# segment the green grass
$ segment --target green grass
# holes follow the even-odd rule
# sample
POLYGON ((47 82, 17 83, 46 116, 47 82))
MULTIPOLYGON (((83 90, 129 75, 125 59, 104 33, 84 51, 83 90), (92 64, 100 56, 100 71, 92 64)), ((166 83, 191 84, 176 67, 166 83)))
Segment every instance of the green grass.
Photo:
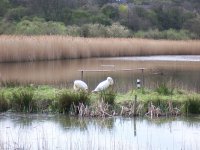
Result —
POLYGON ((122 94, 118 93, 116 97, 116 102, 120 104, 122 104, 128 101, 133 101, 135 97, 136 94, 137 96, 137 101, 141 103, 145 106, 146 106, 144 111, 147 111, 147 105, 151 102, 157 107, 161 108, 165 112, 168 107, 168 102, 171 101, 173 105, 174 109, 175 107, 179 108, 181 113, 184 114, 189 114, 187 113, 195 114, 199 114, 200 112, 200 94, 192 92, 179 90, 175 89, 173 91, 171 94, 161 93, 156 90, 155 91, 146 89, 138 89, 129 92, 125 94, 122 94))
POLYGON ((80 104, 78 103, 89 104, 90 98, 88 93, 80 92, 76 92, 69 90, 63 89, 65 90, 62 90, 58 93, 57 98, 57 103, 55 107, 57 107, 60 113, 69 113, 71 111, 77 112, 76 108, 74 108, 74 106, 78 106, 80 104))
POLYGON ((9 105, 8 101, 5 96, 4 92, 0 92, 0 112, 3 112, 8 110, 9 109, 9 105))
POLYGON ((74 105, 79 105, 79 102, 89 106, 94 104, 96 102, 103 99, 107 103, 115 108, 120 109, 120 106, 125 103, 129 103, 135 101, 135 95, 137 95, 137 105, 143 107, 143 110, 141 112, 145 113, 147 111, 149 103, 151 102, 157 107, 161 108, 165 112, 168 107, 168 101, 172 102, 173 106, 179 108, 182 114, 186 114, 190 113, 195 114, 200 114, 200 94, 198 93, 186 91, 175 89, 172 90, 166 89, 168 87, 159 87, 163 90, 136 89, 129 92, 125 94, 112 92, 95 94, 93 93, 79 93, 75 92, 71 89, 61 89, 49 86, 43 86, 20 86, 12 87, 14 86, 2 87, 0 90, 0 111, 3 112, 7 111, 9 109, 16 112, 26 112, 30 113, 35 112, 42 112, 65 113, 69 113, 72 109, 74 105), (169 93, 165 91, 170 91, 169 93))

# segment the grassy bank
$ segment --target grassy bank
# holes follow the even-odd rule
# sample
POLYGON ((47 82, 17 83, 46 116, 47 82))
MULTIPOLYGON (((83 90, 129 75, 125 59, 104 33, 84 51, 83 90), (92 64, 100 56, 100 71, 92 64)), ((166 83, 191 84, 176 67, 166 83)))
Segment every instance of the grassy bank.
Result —
POLYGON ((46 60, 67 59, 80 58, 103 57, 133 56, 154 55, 200 55, 200 41, 180 41, 158 40, 137 39, 117 38, 84 38, 78 37, 56 36, 0 36, 0 62, 14 62, 29 61, 46 60))
POLYGON ((64 113, 73 115, 90 116, 106 116, 123 115, 121 116, 150 115, 160 116, 163 115, 174 115, 187 114, 191 113, 198 114, 200 113, 200 94, 191 92, 174 89, 173 91, 168 91, 164 88, 160 87, 153 91, 146 89, 139 89, 131 91, 125 94, 115 93, 112 91, 104 93, 95 94, 91 93, 77 93, 70 89, 60 89, 48 86, 27 86, 23 87, 2 87, 0 90, 0 112, 12 111, 16 112, 37 113, 64 113))

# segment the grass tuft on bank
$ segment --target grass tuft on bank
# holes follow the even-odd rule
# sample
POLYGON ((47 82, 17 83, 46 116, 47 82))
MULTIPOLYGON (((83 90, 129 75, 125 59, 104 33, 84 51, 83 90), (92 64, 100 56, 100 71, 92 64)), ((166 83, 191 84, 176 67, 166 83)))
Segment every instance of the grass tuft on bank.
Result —
POLYGON ((97 116, 99 114, 107 116, 118 115, 126 115, 131 113, 134 115, 143 115, 147 114, 150 108, 155 107, 155 110, 159 110, 160 114, 167 114, 172 113, 176 110, 179 110, 179 114, 200 114, 200 94, 193 92, 185 91, 177 89, 170 90, 162 87, 158 87, 165 90, 154 89, 156 90, 144 89, 135 89, 125 94, 115 92, 111 91, 97 94, 80 92, 80 93, 75 92, 71 89, 57 88, 49 86, 44 86, 27 86, 5 87, 0 88, 0 112, 4 112, 8 111, 30 113, 58 113, 71 114, 78 115, 81 111, 81 115, 93 116, 97 116))

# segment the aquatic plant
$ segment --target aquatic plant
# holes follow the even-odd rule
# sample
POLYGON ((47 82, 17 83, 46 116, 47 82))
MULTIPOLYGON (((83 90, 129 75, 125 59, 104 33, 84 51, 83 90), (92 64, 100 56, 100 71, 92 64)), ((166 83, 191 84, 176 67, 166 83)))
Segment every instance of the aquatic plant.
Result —
POLYGON ((34 93, 32 88, 27 87, 25 88, 20 88, 18 89, 12 93, 11 106, 13 111, 22 112, 35 112, 37 110, 36 106, 36 102, 33 98, 34 93))
POLYGON ((186 102, 185 100, 185 113, 186 113, 189 114, 187 113, 194 114, 199 114, 200 112, 200 98, 191 97, 190 96, 186 102))
POLYGON ((109 104, 110 105, 114 105, 115 104, 116 92, 112 91, 113 90, 110 90, 106 91, 101 91, 99 97, 100 95, 100 100, 103 100, 104 102, 109 104))
POLYGON ((166 83, 164 83, 160 84, 156 89, 156 92, 160 93, 158 94, 167 95, 172 95, 173 93, 173 88, 171 89, 167 87, 166 83))
POLYGON ((186 91, 178 92, 175 88, 173 95, 163 95, 151 90, 145 89, 141 90, 139 89, 131 91, 127 94, 123 94, 112 91, 108 91, 97 94, 91 94, 83 92, 75 92, 70 89, 61 89, 55 88, 48 86, 39 86, 37 87, 25 86, 23 87, 5 87, 0 89, 0 111, 6 111, 9 109, 16 112, 26 112, 30 113, 34 112, 61 113, 68 113, 72 115, 89 116, 103 116, 101 117, 118 115, 127 116, 134 116, 138 115, 142 116, 146 114, 149 115, 151 111, 156 115, 165 115, 167 116, 185 114, 200 114, 200 95, 197 93, 186 91))
POLYGON ((58 107, 59 112, 62 113, 69 113, 71 111, 75 112, 77 111, 76 109, 76 105, 77 107, 80 103, 87 104, 88 104, 90 100, 89 95, 88 93, 82 92, 75 92, 67 90, 64 90, 59 93, 58 94, 57 99, 57 103, 55 103, 56 107, 58 107))
POLYGON ((0 62, 13 62, 45 60, 67 59, 78 58, 104 57, 132 56, 157 55, 199 55, 200 42, 198 40, 192 41, 181 41, 159 40, 140 39, 130 38, 83 38, 79 37, 57 36, 7 36, 3 35, 5 36, 0 36, 0 62))
POLYGON ((4 93, 5 92, 0 92, 0 112, 4 112, 8 110, 9 109, 9 105, 8 101, 5 96, 4 93))

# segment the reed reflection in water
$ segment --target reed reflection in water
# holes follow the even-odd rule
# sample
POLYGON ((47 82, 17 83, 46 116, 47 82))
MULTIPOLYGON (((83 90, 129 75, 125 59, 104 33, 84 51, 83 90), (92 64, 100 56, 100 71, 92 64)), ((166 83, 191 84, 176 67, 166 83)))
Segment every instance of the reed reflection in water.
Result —
POLYGON ((46 149, 50 150, 57 149, 73 149, 77 150, 96 149, 113 150, 138 149, 142 150, 155 149, 188 149, 197 150, 200 148, 200 144, 198 139, 200 135, 200 116, 195 116, 187 118, 159 118, 151 120, 147 118, 99 118, 92 119, 90 118, 72 118, 60 115, 59 116, 37 115, 11 114, 6 115, 1 115, 0 124, 0 149, 46 149))
POLYGON ((81 79, 81 72, 77 70, 112 70, 108 72, 84 72, 83 76, 83 80, 87 82, 89 86, 89 90, 93 90, 96 85, 101 81, 106 79, 107 76, 112 76, 116 84, 115 87, 117 91, 124 91, 126 92, 137 86, 136 85, 136 79, 138 78, 142 80, 144 76, 145 87, 152 88, 159 84, 163 82, 169 83, 173 86, 186 89, 198 91, 200 90, 200 63, 197 61, 165 61, 138 60, 126 59, 123 57, 118 59, 108 58, 80 59, 57 61, 44 61, 36 62, 14 63, 0 63, 0 70, 1 80, 5 82, 14 81, 18 82, 21 84, 28 84, 32 83, 37 84, 48 84, 60 86, 72 87, 73 81, 76 79, 81 79), (132 69, 132 71, 118 71, 121 69, 132 69), (144 74, 137 68, 145 68, 144 74))

